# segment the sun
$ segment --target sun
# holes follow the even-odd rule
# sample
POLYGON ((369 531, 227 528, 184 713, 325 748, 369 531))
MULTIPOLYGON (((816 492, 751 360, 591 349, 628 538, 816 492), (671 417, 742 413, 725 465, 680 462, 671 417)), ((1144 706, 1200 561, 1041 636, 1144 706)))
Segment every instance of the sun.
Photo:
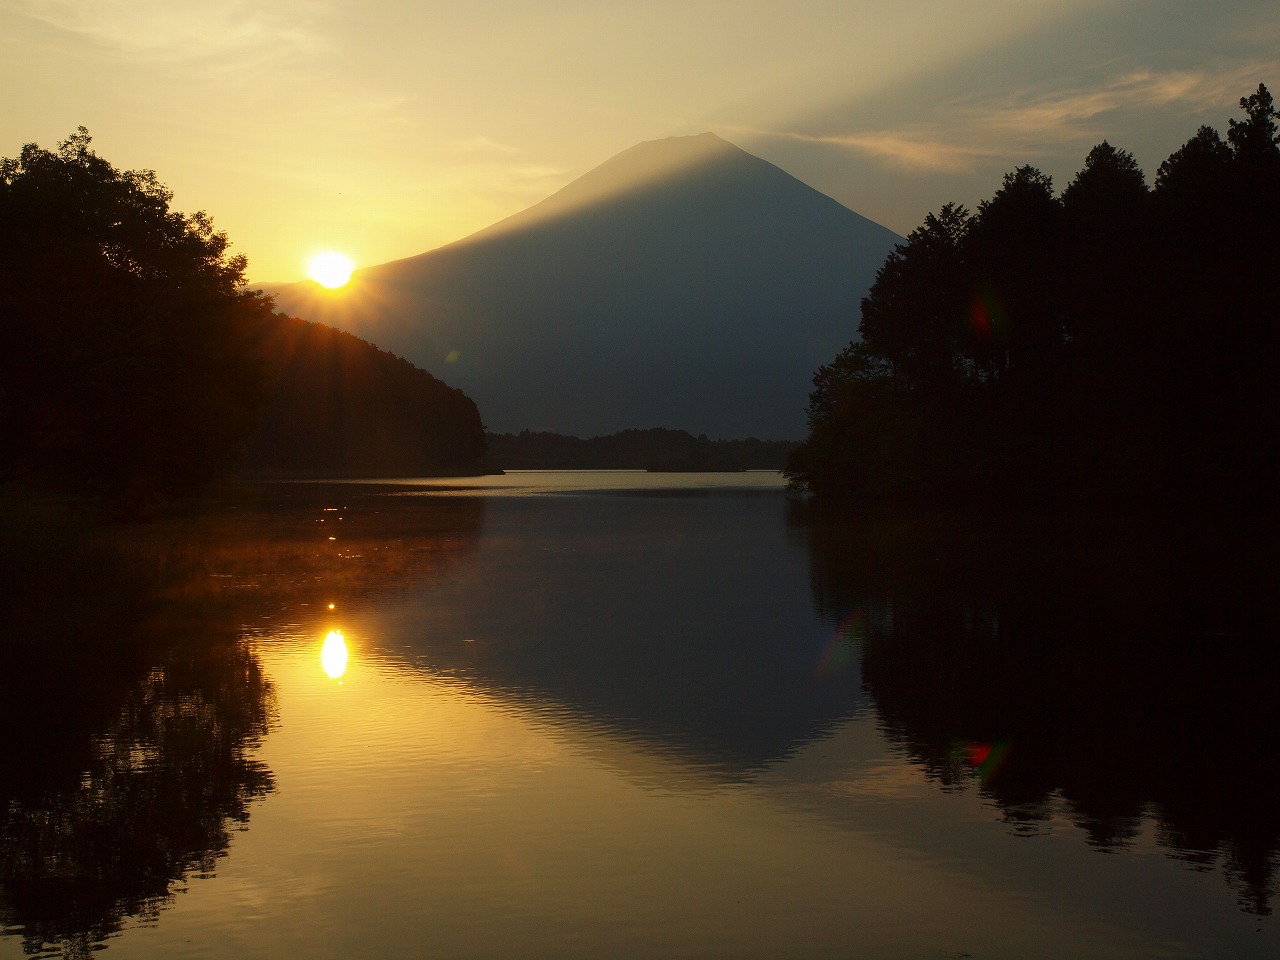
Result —
POLYGON ((307 271, 310 278, 326 288, 334 289, 344 286, 349 280, 355 265, 350 258, 340 253, 329 251, 320 253, 309 259, 307 271))

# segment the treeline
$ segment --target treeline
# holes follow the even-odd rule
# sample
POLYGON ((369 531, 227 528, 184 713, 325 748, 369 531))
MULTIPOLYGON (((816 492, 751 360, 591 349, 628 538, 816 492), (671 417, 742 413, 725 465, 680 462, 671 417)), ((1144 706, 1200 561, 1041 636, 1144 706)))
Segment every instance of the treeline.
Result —
POLYGON ((1049 506, 1111 498, 1248 498, 1273 495, 1279 477, 1276 438, 1280 420, 1280 321, 1275 280, 1280 263, 1280 154, 1273 100, 1265 85, 1239 102, 1245 117, 1231 120, 1225 141, 1213 128, 1203 127, 1159 167, 1152 189, 1132 155, 1104 141, 1059 196, 1048 176, 1028 165, 1013 171, 975 214, 954 203, 929 216, 887 259, 862 305, 858 339, 816 374, 808 412, 810 435, 787 461, 791 482, 823 495, 951 504, 1028 503, 1049 506))
POLYGON ((421 472, 466 469, 484 450, 483 428, 473 402, 428 375, 350 336, 276 315, 271 299, 245 289, 245 257, 229 255, 229 242, 204 212, 186 215, 170 210, 171 193, 151 171, 120 171, 91 151, 89 133, 82 128, 52 151, 28 143, 18 157, 0 159, 0 400, 0 484, 8 481, 132 513, 149 504, 195 493, 237 469, 253 437, 253 466, 277 472, 421 472))
POLYGON ((504 469, 642 469, 660 471, 730 471, 752 469, 780 470, 793 443, 752 438, 736 440, 712 440, 704 435, 694 436, 682 430, 654 428, 625 430, 615 434, 585 439, 552 433, 524 431, 517 434, 489 434, 486 463, 504 469))

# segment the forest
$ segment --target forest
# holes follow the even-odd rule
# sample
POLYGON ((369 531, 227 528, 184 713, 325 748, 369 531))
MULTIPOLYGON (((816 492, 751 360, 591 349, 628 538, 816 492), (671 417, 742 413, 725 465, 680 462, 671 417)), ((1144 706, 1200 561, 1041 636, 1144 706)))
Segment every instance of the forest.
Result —
POLYGON ((953 203, 932 214, 888 256, 862 305, 856 340, 816 373, 808 409, 809 437, 787 458, 790 483, 827 498, 953 506, 1058 508, 1102 504, 1260 504, 1274 497, 1279 477, 1276 438, 1280 420, 1280 340, 1275 283, 1280 256, 1280 164, 1275 105, 1265 84, 1239 102, 1244 117, 1230 120, 1225 139, 1205 125, 1159 166, 1151 187, 1133 155, 1104 141, 1092 149, 1078 174, 1058 195, 1049 176, 1029 165, 1016 168, 975 212, 953 203))

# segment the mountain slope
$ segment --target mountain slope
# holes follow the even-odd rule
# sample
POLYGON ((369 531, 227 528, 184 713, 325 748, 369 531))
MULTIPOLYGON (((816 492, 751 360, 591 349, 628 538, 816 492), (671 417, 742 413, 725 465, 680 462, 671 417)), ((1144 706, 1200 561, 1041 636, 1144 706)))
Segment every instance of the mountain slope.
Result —
POLYGON ((301 283, 274 291, 280 310, 347 329, 437 373, 475 398, 490 430, 509 431, 531 428, 591 437, 633 427, 670 426, 726 437, 798 438, 804 432, 804 409, 813 371, 852 339, 859 301, 897 236, 712 134, 643 143, 620 154, 535 206, 463 240, 426 254, 360 271, 343 297, 301 283))

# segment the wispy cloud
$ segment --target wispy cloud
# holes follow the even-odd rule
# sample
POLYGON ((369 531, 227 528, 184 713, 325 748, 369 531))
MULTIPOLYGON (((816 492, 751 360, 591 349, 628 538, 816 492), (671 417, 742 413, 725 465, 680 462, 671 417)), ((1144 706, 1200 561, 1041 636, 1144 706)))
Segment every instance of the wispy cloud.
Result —
POLYGON ((984 160, 1014 155, 1031 156, 1051 154, 1092 144, 1098 138, 1114 134, 1113 116, 1173 108, 1183 112, 1220 111, 1254 88, 1261 78, 1280 75, 1280 60, 1265 62, 1236 63, 1217 69, 1160 71, 1136 70, 1104 79, 1098 83, 1045 92, 1027 89, 976 102, 944 104, 933 121, 917 121, 908 126, 816 134, 792 131, 741 129, 748 134, 833 146, 857 153, 898 171, 922 174, 964 174, 973 172, 984 160))
POLYGON ((928 173, 967 171, 973 169, 975 160, 997 155, 992 149, 977 144, 961 143, 921 134, 915 131, 870 131, 872 132, 829 135, 809 135, 794 133, 773 134, 787 139, 846 148, 880 161, 889 166, 913 172, 928 173))
POLYGON ((309 28, 322 4, 280 0, 267 6, 240 0, 94 0, 90 3, 79 0, 0 0, 0 8, 130 55, 179 61, 211 57, 260 59, 321 51, 326 45, 318 33, 309 28))
POLYGON ((1134 71, 1093 86, 1039 95, 1020 95, 975 112, 970 119, 985 131, 1015 137, 1024 144, 1069 140, 1098 133, 1096 119, 1115 112, 1163 108, 1176 105, 1181 109, 1210 109, 1229 103, 1263 71, 1274 72, 1277 64, 1236 65, 1220 71, 1134 71))

